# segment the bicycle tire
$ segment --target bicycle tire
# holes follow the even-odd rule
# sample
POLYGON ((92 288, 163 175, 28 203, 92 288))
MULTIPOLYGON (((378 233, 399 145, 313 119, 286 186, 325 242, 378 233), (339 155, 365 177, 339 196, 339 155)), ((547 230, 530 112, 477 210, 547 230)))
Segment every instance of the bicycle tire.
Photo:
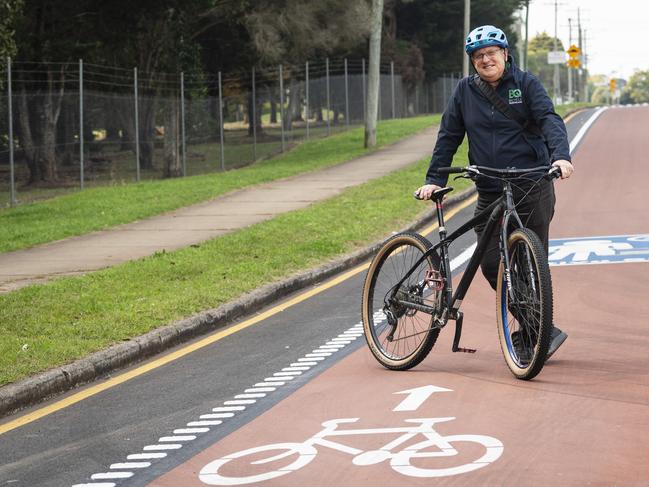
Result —
MULTIPOLYGON (((384 299, 387 294, 403 277, 412 266, 432 245, 427 239, 414 232, 403 232, 388 239, 376 254, 368 270, 363 287, 362 304, 362 314, 365 337, 372 354, 385 367, 392 370, 407 370, 419 364, 430 352, 436 341, 440 330, 433 327, 434 316, 418 311, 401 307, 393 310, 397 326, 389 326, 384 306, 384 299)), ((438 254, 432 253, 402 285, 402 290, 407 293, 418 283, 422 282, 425 272, 431 270, 440 272, 440 260, 438 254)), ((414 298, 425 304, 438 307, 440 301, 441 291, 422 288, 414 298)))
POLYGON ((530 380, 540 373, 544 365, 550 343, 553 324, 553 302, 551 276, 545 250, 538 236, 530 229, 522 228, 514 231, 509 235, 507 245, 509 253, 510 275, 512 296, 508 291, 503 262, 499 266, 496 295, 499 340, 505 360, 510 370, 517 379, 530 380))

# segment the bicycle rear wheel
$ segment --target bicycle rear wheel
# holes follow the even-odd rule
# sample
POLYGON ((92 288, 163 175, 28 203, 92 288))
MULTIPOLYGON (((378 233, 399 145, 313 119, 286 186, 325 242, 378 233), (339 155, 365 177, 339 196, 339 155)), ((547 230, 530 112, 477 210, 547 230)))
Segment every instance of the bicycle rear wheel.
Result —
POLYGON ((404 232, 391 237, 378 251, 371 264, 364 283, 362 302, 362 313, 365 336, 370 349, 377 360, 388 369, 397 370, 406 370, 420 363, 427 355, 434 345, 439 334, 439 328, 432 328, 434 316, 405 305, 403 301, 426 305, 438 309, 442 291, 439 258, 437 254, 432 254, 420 264, 396 292, 394 288, 412 267, 432 245, 428 240, 416 233, 404 232))
POLYGON ((545 362, 551 338, 553 316, 553 305, 551 276, 545 251, 539 237, 532 231, 523 227, 511 233, 508 240, 509 263, 511 291, 508 287, 503 262, 499 268, 496 295, 499 340, 505 360, 512 373, 519 379, 528 380, 534 378, 541 370, 545 362))

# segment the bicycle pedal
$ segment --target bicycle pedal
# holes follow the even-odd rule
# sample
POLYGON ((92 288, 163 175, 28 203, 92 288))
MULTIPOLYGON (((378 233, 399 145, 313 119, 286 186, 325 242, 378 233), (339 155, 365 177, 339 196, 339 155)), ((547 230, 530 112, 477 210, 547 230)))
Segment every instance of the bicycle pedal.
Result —
POLYGON ((458 347, 454 352, 457 352, 472 353, 470 354, 478 352, 477 351, 477 349, 467 348, 462 347, 458 347))

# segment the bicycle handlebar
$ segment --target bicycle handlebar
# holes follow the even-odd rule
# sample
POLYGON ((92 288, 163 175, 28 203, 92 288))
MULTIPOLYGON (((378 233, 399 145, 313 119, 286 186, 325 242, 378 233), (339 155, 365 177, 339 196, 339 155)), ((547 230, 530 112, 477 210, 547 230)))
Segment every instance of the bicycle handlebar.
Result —
POLYGON ((514 168, 498 169, 490 167, 474 165, 463 167, 446 167, 437 169, 437 173, 441 175, 446 174, 461 173, 465 173, 471 176, 485 175, 499 177, 513 177, 542 172, 547 172, 546 176, 550 178, 557 178, 561 176, 561 171, 559 167, 555 166, 547 167, 549 166, 538 166, 530 168, 522 168, 524 169, 514 168))
MULTIPOLYGON (((463 173, 474 181, 479 176, 489 177, 498 179, 499 178, 503 179, 509 177, 517 177, 534 173, 545 172, 543 179, 557 179, 561 177, 561 168, 557 166, 540 166, 522 169, 514 168, 499 169, 483 166, 472 165, 464 167, 445 167, 436 169, 438 174, 448 174, 463 173)), ((416 191, 413 195, 415 199, 422 200, 416 191)))

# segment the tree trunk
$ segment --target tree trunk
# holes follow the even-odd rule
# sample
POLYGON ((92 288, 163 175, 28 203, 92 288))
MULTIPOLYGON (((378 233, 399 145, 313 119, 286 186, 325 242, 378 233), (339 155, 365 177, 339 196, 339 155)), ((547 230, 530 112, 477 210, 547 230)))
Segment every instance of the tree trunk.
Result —
POLYGON ((301 121, 302 119, 301 113, 302 87, 292 77, 289 87, 289 102, 287 118, 287 122, 284 129, 289 130, 292 126, 292 122, 297 121, 301 121))
POLYGON ((56 148, 57 125, 64 93, 64 85, 63 80, 65 67, 61 67, 58 79, 59 87, 55 87, 56 82, 53 71, 47 70, 47 85, 45 94, 39 97, 32 98, 32 105, 27 98, 26 87, 22 86, 21 107, 19 117, 19 121, 21 129, 21 141, 24 145, 26 162, 30 173, 29 182, 34 183, 42 181, 49 182, 58 180, 56 148))
POLYGON ((263 105, 263 103, 259 96, 256 96, 255 105, 254 109, 255 113, 253 117, 253 102, 252 93, 251 91, 248 97, 248 102, 247 106, 248 110, 248 136, 253 137, 253 124, 250 122, 254 120, 257 137, 262 134, 261 116, 261 112, 263 105))
POLYGON ((276 124, 277 122, 277 104, 276 97, 273 92, 273 90, 269 88, 269 92, 270 112, 270 123, 272 124, 276 124))
POLYGON ((367 148, 376 146, 376 130, 378 110, 379 87, 380 73, 380 57, 381 35, 383 8, 383 0, 372 0, 370 45, 369 54, 368 85, 368 96, 367 111, 365 129, 365 147, 367 148))
POLYGON ((148 170, 154 169, 155 129, 155 114, 157 110, 158 102, 157 97, 153 96, 139 98, 139 107, 140 121, 139 125, 140 143, 140 168, 148 170))
POLYGON ((168 101, 168 106, 165 112, 164 139, 164 177, 177 177, 182 176, 182 168, 179 147, 179 113, 178 100, 174 98, 168 101))
POLYGON ((29 105, 27 99, 26 89, 22 86, 19 101, 20 103, 18 113, 19 135, 20 144, 23 149, 25 161, 29 174, 28 185, 41 180, 40 167, 37 163, 38 154, 36 145, 35 145, 30 124, 29 105))

